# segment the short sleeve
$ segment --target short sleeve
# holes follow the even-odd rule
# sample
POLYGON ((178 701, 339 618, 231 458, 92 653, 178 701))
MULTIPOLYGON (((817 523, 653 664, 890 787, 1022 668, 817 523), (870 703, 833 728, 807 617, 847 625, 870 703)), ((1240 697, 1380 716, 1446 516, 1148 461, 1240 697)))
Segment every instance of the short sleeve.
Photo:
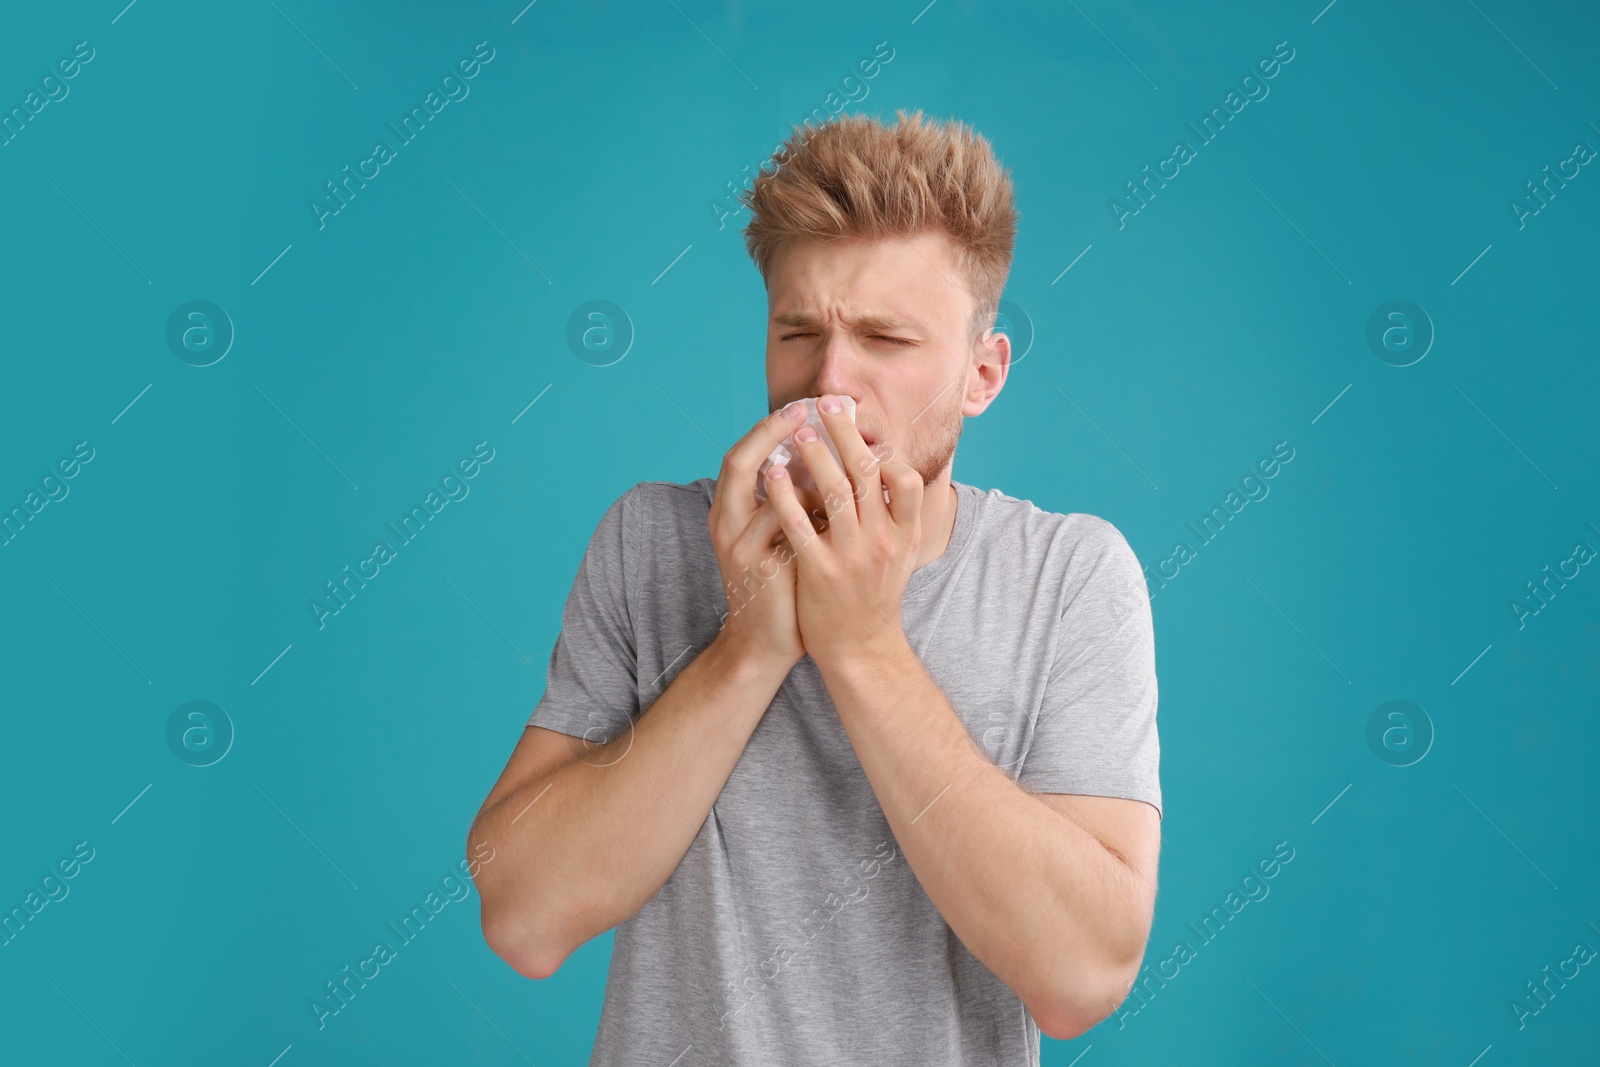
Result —
POLYGON ((1162 811, 1157 722, 1158 689, 1155 668, 1153 624, 1147 587, 1137 557, 1119 531, 1107 521, 1101 520, 1075 552, 1063 584, 1070 598, 1065 607, 1043 700, 1017 782, 1029 791, 1093 795, 1141 800, 1162 811))
POLYGON ((545 690, 526 724, 584 737, 599 745, 620 736, 639 712, 636 677, 637 652, 625 580, 638 543, 637 486, 620 497, 606 510, 590 540, 563 608, 562 625, 551 654, 545 690))

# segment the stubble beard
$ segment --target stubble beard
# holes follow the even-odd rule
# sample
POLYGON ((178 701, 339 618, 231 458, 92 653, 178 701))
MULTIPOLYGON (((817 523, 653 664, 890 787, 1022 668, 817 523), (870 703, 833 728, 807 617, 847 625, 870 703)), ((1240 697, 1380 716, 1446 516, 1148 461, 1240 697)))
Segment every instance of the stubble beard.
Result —
POLYGON ((929 426, 925 435, 913 437, 906 450, 905 461, 920 474, 925 488, 937 480, 951 465, 965 423, 960 410, 963 398, 957 391, 948 405, 931 410, 918 420, 929 418, 936 420, 929 426))

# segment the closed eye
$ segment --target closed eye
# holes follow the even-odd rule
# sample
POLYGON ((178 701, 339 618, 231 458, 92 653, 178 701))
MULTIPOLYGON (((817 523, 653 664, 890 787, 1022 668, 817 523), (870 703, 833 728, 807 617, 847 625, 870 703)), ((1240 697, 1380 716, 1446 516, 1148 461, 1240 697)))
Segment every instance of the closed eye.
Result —
MULTIPOLYGON (((912 345, 917 342, 906 339, 883 335, 870 335, 869 339, 885 341, 898 345, 912 345)), ((814 332, 797 332, 779 336, 781 341, 786 341, 797 338, 815 336, 814 332)))

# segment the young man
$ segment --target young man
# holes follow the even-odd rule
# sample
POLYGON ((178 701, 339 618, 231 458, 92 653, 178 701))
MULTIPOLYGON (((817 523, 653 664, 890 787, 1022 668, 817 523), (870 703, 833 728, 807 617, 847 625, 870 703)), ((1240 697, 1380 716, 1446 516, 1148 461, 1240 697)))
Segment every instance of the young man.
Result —
POLYGON ((770 314, 765 364, 771 413, 727 452, 716 480, 638 483, 604 513, 567 601, 545 692, 468 836, 497 850, 478 880, 487 943, 523 975, 546 978, 582 943, 617 926, 593 1065, 1038 1064, 1040 1033, 1073 1038, 1109 1015, 1128 993, 1144 952, 1155 901, 1161 803, 1152 620, 1140 565, 1121 534, 1103 518, 1046 512, 1026 501, 950 480, 962 419, 981 414, 1001 391, 1010 363, 1009 339, 991 330, 1012 254, 1016 215, 1010 180, 979 135, 901 112, 894 128, 854 115, 796 133, 748 193, 747 244, 767 284, 770 314), (756 474, 766 455, 801 423, 785 404, 814 395, 844 464, 802 430, 796 444, 822 491, 803 497, 779 467, 766 476, 768 500, 757 505, 756 474), (830 401, 854 398, 856 423, 830 401))

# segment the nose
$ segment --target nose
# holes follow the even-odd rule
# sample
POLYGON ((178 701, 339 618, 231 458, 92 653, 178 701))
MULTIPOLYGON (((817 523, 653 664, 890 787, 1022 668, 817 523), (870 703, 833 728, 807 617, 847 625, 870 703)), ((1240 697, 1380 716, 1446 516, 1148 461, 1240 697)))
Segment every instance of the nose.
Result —
POLYGON ((852 337, 846 332, 834 330, 830 334, 823 348, 811 395, 819 396, 829 394, 849 395, 859 403, 861 397, 856 366, 858 358, 852 337))

